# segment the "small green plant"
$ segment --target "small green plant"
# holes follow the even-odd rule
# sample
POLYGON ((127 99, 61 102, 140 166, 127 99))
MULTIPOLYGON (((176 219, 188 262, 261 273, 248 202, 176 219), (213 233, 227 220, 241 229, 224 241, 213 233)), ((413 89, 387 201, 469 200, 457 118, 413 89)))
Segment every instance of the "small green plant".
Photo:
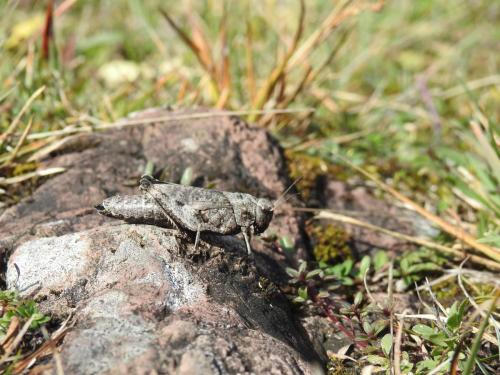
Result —
MULTIPOLYGON (((463 333, 461 329, 467 309, 469 306, 467 299, 460 302, 457 301, 449 308, 446 321, 441 324, 425 324, 421 323, 413 325, 411 332, 422 340, 423 345, 429 349, 429 354, 428 358, 418 363, 417 370, 417 374, 423 374, 434 369, 439 365, 443 363, 443 358, 448 360, 450 363, 460 341, 460 337, 463 333)), ((461 352, 458 358, 458 367, 463 371, 465 355, 461 352)), ((438 373, 440 374, 449 373, 450 365, 446 363, 438 373)))
POLYGON ((442 272, 442 267, 448 260, 435 252, 425 248, 420 248, 419 250, 406 252, 399 258, 394 271, 394 277, 399 279, 396 285, 396 289, 401 291, 406 289, 411 286, 416 282, 420 281, 423 277, 431 273, 442 272))
POLYGON ((40 328, 50 320, 50 318, 39 312, 37 305, 33 300, 22 300, 16 291, 0 290, 0 373, 4 374, 17 374, 24 373, 27 367, 32 365, 33 361, 26 356, 27 353, 32 353, 39 348, 41 335, 40 328), (38 339, 33 340, 34 336, 38 339))
POLYGON ((388 323, 388 311, 382 311, 377 306, 367 303, 362 292, 356 290, 357 285, 362 285, 364 276, 367 274, 372 260, 369 256, 365 256, 360 262, 356 263, 350 259, 335 265, 330 265, 324 262, 314 263, 301 262, 298 269, 286 268, 287 273, 291 276, 289 282, 294 292, 290 297, 294 303, 310 308, 327 317, 333 325, 355 344, 358 348, 369 351, 376 350, 378 337, 386 328, 388 323), (349 294, 353 296, 350 303, 344 297, 349 294), (374 315, 378 315, 379 319, 373 319, 374 315))
MULTIPOLYGON (((384 371, 388 375, 392 373, 393 366, 393 362, 390 357, 390 353, 389 353, 384 350, 384 356, 378 355, 369 355, 365 358, 368 363, 374 366, 374 371, 384 371)), ((410 357, 408 352, 404 351, 401 355, 401 359, 400 368, 402 374, 409 374, 413 370, 414 364, 410 362, 410 357)), ((392 343, 392 336, 387 333, 382 340, 387 337, 391 339, 391 345, 392 343)), ((387 342, 390 341, 386 339, 387 342)))
MULTIPOLYGON (((355 345, 354 354, 361 364, 374 366, 374 370, 391 374, 394 368, 395 325, 391 331, 391 322, 395 321, 395 307, 390 299, 381 300, 373 297, 370 291, 364 291, 365 281, 369 286, 376 275, 379 280, 384 279, 394 284, 403 283, 406 289, 425 276, 441 270, 444 259, 425 249, 406 253, 393 263, 393 268, 389 267, 391 261, 386 251, 377 251, 372 257, 366 256, 357 262, 349 258, 334 265, 323 262, 301 262, 297 269, 287 268, 291 290, 290 299, 305 312, 322 315, 331 321, 333 329, 339 331, 355 345)), ((471 342, 469 326, 464 323, 470 315, 470 302, 466 299, 453 303, 444 313, 445 319, 441 321, 439 313, 437 321, 418 320, 403 331, 398 353, 399 367, 402 374, 411 374, 422 375, 434 370, 436 374, 448 373, 454 360, 458 369, 464 371, 470 350, 466 345, 459 351, 461 341, 471 342)), ((492 373, 490 364, 493 356, 474 362, 479 365, 484 363, 483 373, 492 373)), ((493 298, 490 292, 487 296, 477 296, 477 302, 493 298)))
POLYGON ((20 321, 27 321, 32 318, 32 322, 30 325, 29 329, 36 329, 48 322, 51 318, 39 312, 38 308, 35 302, 30 300, 21 300, 16 291, 0 291, 0 305, 2 308, 3 313, 0 317, 0 336, 5 335, 13 317, 16 316, 22 320, 20 321))

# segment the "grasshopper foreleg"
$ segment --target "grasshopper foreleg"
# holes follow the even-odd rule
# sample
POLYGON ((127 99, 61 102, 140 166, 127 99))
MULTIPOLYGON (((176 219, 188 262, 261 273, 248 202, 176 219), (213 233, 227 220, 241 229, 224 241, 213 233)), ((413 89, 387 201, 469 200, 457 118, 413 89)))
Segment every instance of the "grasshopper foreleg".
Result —
POLYGON ((196 234, 194 248, 196 251, 197 247, 197 246, 199 242, 201 229, 201 224, 199 224, 197 229, 196 234))
POLYGON ((241 230, 242 233, 244 238, 248 254, 250 257, 252 254, 252 252, 250 244, 250 233, 249 228, 245 227, 242 227, 241 230))

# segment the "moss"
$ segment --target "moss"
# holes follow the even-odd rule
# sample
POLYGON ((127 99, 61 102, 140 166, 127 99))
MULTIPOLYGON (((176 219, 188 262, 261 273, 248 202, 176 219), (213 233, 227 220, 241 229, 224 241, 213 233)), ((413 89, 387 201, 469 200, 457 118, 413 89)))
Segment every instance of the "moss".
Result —
MULTIPOLYGON (((432 289, 438 301, 446 307, 450 307, 455 301, 463 299, 464 295, 456 279, 457 278, 451 278, 433 286, 432 289)), ((472 283, 464 281, 464 286, 472 297, 476 300, 477 303, 482 303, 484 300, 491 299, 495 292, 495 284, 476 283, 472 283)), ((433 301, 426 291, 421 294, 423 298, 430 303, 433 301)))
POLYGON ((497 289, 495 284, 493 283, 489 284, 483 283, 473 283, 475 284, 470 284, 471 289, 473 289, 472 291, 468 291, 474 296, 477 296, 476 302, 481 303, 489 299, 493 298, 497 289))
POLYGON ((322 176, 335 176, 335 179, 341 179, 343 170, 340 167, 327 162, 319 157, 313 156, 300 152, 296 152, 286 149, 285 154, 289 164, 289 174, 293 180, 300 178, 297 184, 297 188, 301 193, 303 199, 307 201, 311 196, 317 183, 318 178, 322 176))
POLYGON ((346 366, 343 360, 331 356, 327 364, 327 374, 330 375, 354 375, 357 373, 355 368, 346 367, 346 366))
POLYGON ((340 258, 344 259, 350 257, 352 253, 348 243, 350 239, 349 235, 344 231, 346 230, 334 225, 321 226, 323 225, 308 226, 308 234, 312 237, 314 245, 314 255, 316 260, 331 263, 337 258, 340 258))
MULTIPOLYGON (((436 297, 443 305, 448 307, 452 305, 454 301, 461 299, 463 295, 457 282, 456 278, 452 278, 440 283, 433 286, 432 289, 436 297)), ((424 294, 424 298, 429 300, 431 302, 430 296, 428 296, 428 292, 426 291, 422 294, 424 294)))
POLYGON ((38 165, 38 163, 34 162, 26 162, 28 163, 17 164, 13 169, 11 175, 14 176, 19 176, 33 171, 37 169, 38 165))

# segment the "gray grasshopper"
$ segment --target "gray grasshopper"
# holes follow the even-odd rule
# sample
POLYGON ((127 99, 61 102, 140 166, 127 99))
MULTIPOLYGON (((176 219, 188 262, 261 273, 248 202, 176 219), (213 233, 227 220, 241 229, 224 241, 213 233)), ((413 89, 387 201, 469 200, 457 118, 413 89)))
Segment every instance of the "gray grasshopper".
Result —
POLYGON ((250 239, 251 235, 265 232, 272 218, 275 205, 268 199, 255 197, 249 194, 220 191, 182 185, 160 181, 146 175, 140 179, 140 189, 143 195, 123 196, 114 196, 106 199, 100 204, 96 208, 100 214, 134 223, 142 223, 160 226, 173 227, 180 230, 187 230, 196 233, 195 248, 198 244, 200 233, 207 232, 224 235, 232 235, 242 232, 248 252, 251 255, 250 239))

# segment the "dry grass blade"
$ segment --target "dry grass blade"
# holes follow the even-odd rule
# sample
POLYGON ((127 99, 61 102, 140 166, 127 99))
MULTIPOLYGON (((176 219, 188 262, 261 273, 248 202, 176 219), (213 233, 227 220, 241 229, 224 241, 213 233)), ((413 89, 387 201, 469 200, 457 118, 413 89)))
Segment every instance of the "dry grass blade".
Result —
POLYGON ((372 304, 376 306, 381 310, 383 310, 384 309, 382 305, 374 298, 369 288, 367 281, 367 277, 369 270, 370 267, 368 267, 363 277, 363 281, 365 289, 366 292, 368 297, 372 304))
MULTIPOLYGON (((45 146, 48 142, 48 140, 40 140, 42 141, 37 141, 31 142, 21 147, 17 155, 19 157, 38 151, 41 147, 45 146)), ((8 161, 11 155, 6 153, 0 156, 0 163, 4 163, 4 162, 8 161)), ((30 139, 28 134, 27 139, 30 139)), ((32 160, 27 160, 30 161, 32 160)))
POLYGON ((40 170, 28 173, 18 176, 8 178, 0 177, 0 185, 10 185, 22 182, 29 179, 36 177, 41 177, 64 172, 67 169, 63 168, 47 168, 49 169, 40 170))
POLYGON ((162 116, 144 119, 127 119, 119 121, 115 123, 103 123, 93 126, 82 126, 77 128, 69 126, 65 129, 31 134, 26 138, 31 139, 41 139, 50 137, 89 132, 96 130, 105 130, 115 128, 119 128, 131 126, 142 126, 162 122, 169 122, 181 120, 188 120, 227 116, 247 116, 269 114, 279 115, 280 114, 305 113, 314 113, 316 109, 307 107, 305 108, 271 109, 257 110, 222 111, 204 112, 181 115, 162 116))
MULTIPOLYGON (((211 72, 212 70, 210 61, 207 61, 207 55, 201 52, 203 49, 191 38, 187 34, 181 27, 177 25, 165 10, 159 9, 164 18, 170 26, 178 35, 182 40, 193 52, 200 63, 207 72, 211 72)), ((199 40, 196 41, 199 42, 199 40)))
MULTIPOLYGON (((304 74, 302 79, 297 86, 293 92, 289 95, 281 95, 278 102, 276 106, 279 108, 285 108, 292 103, 304 88, 306 84, 310 79, 311 74, 313 71, 313 67, 309 66, 304 74)), ((272 119, 272 115, 265 115, 259 121, 259 125, 263 126, 267 125, 272 119)), ((283 89, 284 91, 284 84, 283 89)))
POLYGON ((61 2, 55 10, 54 12, 54 16, 58 17, 60 16, 70 9, 78 0, 63 0, 65 1, 61 2))
MULTIPOLYGON (((363 130, 352 133, 329 137, 328 140, 337 144, 343 144, 352 142, 375 132, 378 129, 368 128, 363 129, 363 130)), ((296 145, 291 147, 294 151, 302 151, 307 149, 313 147, 320 145, 325 142, 325 139, 320 138, 318 139, 313 139, 296 145)))
POLYGON ((4 133, 0 135, 0 147, 2 146, 7 137, 11 135, 12 133, 17 127, 23 115, 27 110, 36 98, 45 90, 45 86, 42 86, 33 93, 24 105, 21 110, 11 123, 8 128, 4 133))
POLYGON ((255 73, 253 51, 253 32, 250 20, 247 19, 246 24, 246 37, 245 41, 246 45, 245 51, 246 61, 246 80, 247 84, 248 96, 252 102, 255 98, 256 88, 255 73))
MULTIPOLYGON (((39 30, 31 39, 38 37, 42 32, 43 41, 42 46, 42 50, 45 54, 45 47, 48 52, 48 41, 49 37, 53 31, 53 20, 55 17, 59 17, 72 8, 76 4, 78 0, 65 0, 60 3, 54 10, 53 5, 53 0, 49 0, 47 5, 46 12, 46 19, 44 25, 39 30), (44 44, 47 40, 47 45, 44 44)), ((16 2, 11 2, 14 4, 16 2)))
POLYGON ((342 32, 335 45, 332 49, 330 53, 325 60, 319 67, 314 70, 308 78, 307 83, 310 83, 316 79, 322 71, 323 71, 328 67, 329 67, 331 63, 337 54, 340 49, 344 44, 347 39, 348 33, 349 32, 342 32))
MULTIPOLYGON (((340 48, 344 43, 347 38, 348 33, 343 33, 336 44, 332 49, 329 55, 325 60, 319 67, 315 69, 311 66, 307 67, 300 82, 292 92, 291 94, 285 96, 277 103, 276 107, 281 108, 285 108, 289 106, 293 102, 294 102, 301 92, 303 92, 305 87, 315 81, 315 80, 324 69, 329 66, 329 65, 336 55, 340 48)), ((259 124, 263 126, 267 125, 271 121, 271 117, 269 115, 263 117, 259 120, 259 124)), ((325 95, 330 95, 329 93, 325 95)))
POLYGON ((0 348, 1 348, 3 352, 7 351, 13 343, 15 335, 18 331, 20 326, 20 320, 17 316, 13 316, 10 322, 9 326, 5 335, 0 343, 0 348))
MULTIPOLYGON (((14 370, 14 374, 20 374, 37 359, 40 358, 46 357, 52 354, 56 349, 57 344, 63 339, 69 329, 64 326, 54 333, 51 338, 43 343, 37 350, 21 360, 16 364, 14 370)), ((58 367, 57 362, 55 367, 58 367)))
POLYGON ((302 78, 299 83, 290 95, 285 96, 278 104, 278 107, 283 108, 287 107, 288 105, 292 103, 303 90, 305 86, 309 83, 314 80, 313 76, 314 74, 314 70, 312 66, 308 66, 305 71, 302 78))
MULTIPOLYGON (((52 333, 51 337, 42 344, 37 350, 21 360, 17 363, 14 369, 14 374, 20 374, 25 371, 27 367, 33 364, 36 359, 45 357, 53 353, 56 349, 57 344, 64 338, 69 329, 68 325, 73 320, 73 314, 70 314, 67 318, 56 331, 52 333)), ((56 361, 56 370, 59 371, 59 366, 56 361)), ((58 375, 61 373, 58 371, 58 375)))
POLYGON ((323 21, 321 25, 311 34, 293 54, 290 58, 290 68, 300 64, 304 61, 316 46, 330 34, 328 33, 332 31, 332 24, 334 19, 338 18, 340 12, 351 0, 346 1, 348 2, 338 2, 334 8, 329 14, 323 21))
POLYGON ((50 348, 52 351, 55 364, 56 370, 57 375, 64 375, 64 371, 61 356, 58 350, 57 349, 56 342, 50 338, 50 337, 47 330, 44 326, 41 326, 41 331, 46 341, 50 344, 50 348))
POLYGON ((0 94, 0 103, 4 100, 18 87, 19 83, 17 81, 13 86, 4 93, 2 94, 0 94))
MULTIPOLYGON (((253 102, 252 108, 256 109, 262 109, 268 100, 280 78, 281 78, 285 67, 286 67, 286 56, 274 69, 268 77, 266 81, 262 87, 258 91, 253 102)), ((250 121, 255 121, 255 116, 252 116, 250 121)))
POLYGON ((348 360, 352 361, 356 363, 359 361, 356 359, 345 354, 347 352, 351 345, 349 344, 345 346, 339 349, 340 350, 336 353, 331 351, 327 351, 327 353, 328 357, 343 360, 348 360))
POLYGON ((36 150, 27 160, 27 162, 38 162, 48 157, 51 153, 63 150, 67 148, 75 147, 88 148, 94 147, 100 143, 99 140, 90 137, 86 137, 86 135, 78 134, 80 135, 69 136, 49 142, 45 142, 44 144, 39 144, 36 150))
POLYGON ((10 356, 20 343, 29 328, 35 317, 35 315, 32 315, 25 323, 10 346, 6 349, 4 354, 0 360, 0 365, 7 362, 10 356))
POLYGON ((42 46, 42 55, 45 60, 49 60, 49 54, 50 42, 53 37, 53 0, 48 0, 46 10, 46 14, 45 23, 43 31, 42 46))
POLYGON ((288 54, 291 56, 296 49, 302 36, 304 30, 305 16, 305 2, 304 0, 300 0, 300 6, 299 17, 298 26, 295 34, 293 40, 292 45, 290 46, 288 54))
POLYGON ((366 10, 379 11, 384 4, 384 0, 373 3, 366 3, 349 7, 346 7, 353 1, 349 0, 345 2, 338 2, 336 7, 332 10, 322 23, 318 29, 314 31, 298 49, 294 53, 290 58, 288 69, 292 69, 294 67, 303 63, 317 46, 330 36, 333 31, 344 21, 352 17, 357 15, 361 12, 366 10))
MULTIPOLYGON (((468 254, 443 245, 438 244, 426 239, 419 238, 396 232, 370 224, 351 217, 331 212, 326 210, 306 209, 297 208, 297 210, 303 210, 317 212, 316 219, 327 219, 358 226, 385 234, 397 238, 423 246, 443 252, 454 256, 459 259, 462 259, 468 256, 468 254)), ((469 259, 475 263, 480 264, 490 269, 500 271, 500 263, 478 256, 472 255, 469 259)))
POLYGON ((500 267, 500 249, 494 248, 484 244, 480 243, 469 234, 462 229, 454 226, 450 224, 436 215, 428 211, 412 200, 408 198, 393 188, 383 182, 373 175, 362 168, 355 165, 346 158, 337 154, 336 156, 351 167, 366 177, 373 181, 383 190, 389 193, 402 202, 406 204, 415 211, 438 226, 443 230, 449 234, 464 242, 471 247, 496 261, 500 267))
POLYGON ((230 61, 229 49, 228 45, 227 36, 227 15, 226 6, 224 2, 223 9, 223 14, 220 22, 219 39, 221 59, 220 70, 218 73, 218 82, 220 89, 220 95, 216 104, 216 108, 224 108, 229 98, 231 91, 230 61))
POLYGON ((445 100, 464 94, 470 91, 490 86, 495 86, 500 85, 500 75, 493 75, 466 82, 466 86, 462 84, 445 90, 435 89, 432 92, 433 95, 441 98, 445 100))
POLYGON ((406 311, 403 311, 402 315, 398 320, 398 326, 396 334, 395 342, 394 347, 394 374, 397 375, 401 375, 401 352, 402 338, 402 334, 404 327, 404 323, 405 315, 406 311))
MULTIPOLYGON (((252 106, 256 109, 261 109, 269 99, 280 78, 282 78, 287 67, 288 62, 296 50, 304 29, 305 11, 305 5, 304 0, 300 0, 300 12, 298 24, 292 43, 280 61, 267 78, 263 85, 257 93, 252 106)), ((255 118, 251 118, 251 122, 255 120, 255 118)))
POLYGON ((215 108, 221 109, 225 108, 230 96, 230 92, 231 92, 229 87, 226 87, 222 89, 217 100, 216 105, 215 103, 215 108))
MULTIPOLYGON (((192 51, 200 64, 207 74, 210 79, 211 88, 218 102, 225 104, 230 91, 228 90, 221 94, 220 90, 221 90, 217 75, 216 64, 211 54, 211 49, 202 31, 200 24, 194 16, 190 17, 193 36, 191 37, 178 25, 174 21, 165 10, 160 9, 160 11, 167 22, 178 35, 181 39, 192 51)), ((222 107, 220 104, 218 107, 222 107)))
MULTIPOLYGON (((345 20, 360 13, 362 11, 368 9, 375 11, 379 10, 383 6, 383 1, 373 4, 363 4, 344 9, 351 1, 339 3, 326 18, 318 29, 299 47, 298 44, 303 32, 303 28, 305 8, 301 8, 301 17, 294 41, 281 61, 271 73, 263 86, 259 91, 253 101, 253 108, 263 108, 271 96, 278 82, 286 83, 287 74, 295 67, 299 65, 304 65, 308 58, 315 48, 331 35, 332 32, 345 20)), ((305 72, 301 80, 290 95, 284 95, 278 98, 278 103, 277 107, 284 108, 294 101, 300 92, 302 92, 305 86, 315 80, 320 73, 328 66, 345 40, 347 33, 344 33, 323 64, 315 70, 311 68, 307 67, 305 72)), ((260 122, 267 125, 271 119, 265 118, 260 122)))
POLYGON ((212 56, 210 46, 204 33, 200 22, 194 12, 190 12, 189 19, 190 26, 192 35, 192 39, 193 43, 198 49, 199 56, 197 56, 200 61, 203 61, 202 65, 212 77, 215 73, 215 63, 212 56))
POLYGON ((9 159, 8 158, 8 162, 12 162, 16 157, 19 151, 31 129, 33 124, 33 117, 31 117, 18 142, 9 159))
POLYGON ((431 371, 426 375, 434 375, 440 373, 452 360, 452 358, 449 358, 447 359, 436 367, 431 371))

